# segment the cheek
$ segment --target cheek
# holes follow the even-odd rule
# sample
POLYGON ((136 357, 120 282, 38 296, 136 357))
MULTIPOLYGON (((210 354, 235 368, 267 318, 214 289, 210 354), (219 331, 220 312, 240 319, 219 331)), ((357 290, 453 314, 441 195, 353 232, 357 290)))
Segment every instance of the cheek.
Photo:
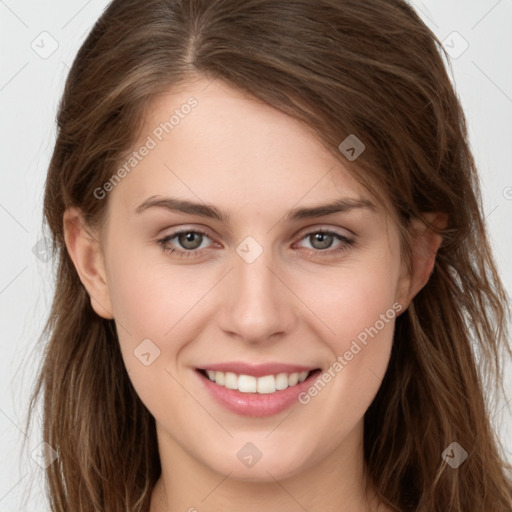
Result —
POLYGON ((120 346, 124 362, 133 384, 144 403, 152 410, 151 406, 157 407, 158 403, 152 404, 155 389, 161 389, 162 385, 169 386, 175 401, 186 403, 190 399, 169 375, 182 372, 176 365, 176 361, 189 342, 199 336, 204 324, 196 319, 204 320, 204 311, 209 304, 210 293, 218 277, 212 269, 205 269, 200 276, 198 269, 191 266, 171 264, 161 256, 157 258, 149 255, 150 250, 126 251, 121 250, 123 245, 121 240, 118 246, 119 252, 110 254, 109 277, 109 286, 120 346))
MULTIPOLYGON (((173 406, 190 405, 190 398, 173 377, 176 369, 174 363, 180 352, 187 343, 190 335, 184 328, 187 324, 187 315, 195 312, 194 306, 207 291, 206 287, 194 282, 178 267, 171 272, 169 266, 160 263, 149 265, 144 259, 140 250, 141 254, 124 255, 110 273, 111 297, 123 361, 132 383, 141 400, 152 413, 165 415, 162 405, 162 390, 166 389, 172 399, 173 406)), ((178 382, 182 376, 177 376, 178 382)))
POLYGON ((324 274, 318 273, 314 280, 301 278, 298 292, 323 322, 328 331, 324 337, 336 354, 342 353, 350 347, 350 342, 355 339, 362 333, 362 339, 366 330, 376 325, 378 332, 382 331, 383 337, 389 338, 396 312, 393 306, 395 302, 399 270, 399 264, 384 252, 382 257, 356 261, 348 265, 340 265, 338 269, 329 268, 324 274))
MULTIPOLYGON (((396 287, 399 274, 399 266, 395 260, 385 255, 378 261, 359 262, 352 266, 338 269, 336 273, 318 277, 315 288, 310 288, 309 300, 314 303, 319 316, 330 331, 322 328, 322 339, 332 355, 329 367, 303 397, 302 404, 314 403, 315 412, 341 436, 345 435, 365 413, 378 390, 387 367, 392 345, 395 320, 401 310, 395 299, 396 287)), ((302 293, 306 295, 306 286, 302 285, 302 293)))
POLYGON ((156 258, 148 256, 149 251, 147 249, 124 254, 122 258, 113 254, 109 275, 109 289, 115 317, 134 337, 162 339, 195 307, 212 286, 208 279, 198 279, 197 272, 191 267, 177 265, 173 266, 160 256, 156 258))

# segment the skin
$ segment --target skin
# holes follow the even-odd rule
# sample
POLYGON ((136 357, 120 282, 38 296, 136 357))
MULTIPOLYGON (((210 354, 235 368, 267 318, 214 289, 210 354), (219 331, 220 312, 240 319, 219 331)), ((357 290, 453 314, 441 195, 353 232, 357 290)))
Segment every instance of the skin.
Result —
MULTIPOLYGON (((363 418, 380 385, 389 361, 395 319, 389 321, 308 405, 296 404, 282 413, 265 418, 244 418, 215 403, 202 387, 194 369, 204 364, 236 360, 295 363, 327 369, 348 350, 352 341, 397 302, 405 310, 413 297, 427 283, 441 239, 416 222, 412 273, 401 259, 398 229, 391 217, 304 125, 218 80, 210 83, 200 78, 157 98, 148 113, 137 149, 159 124, 192 95, 199 103, 108 195, 109 207, 105 224, 97 232, 83 223, 79 209, 69 207, 64 216, 67 248, 98 316, 115 319, 124 362, 137 393, 155 418, 163 471, 152 496, 151 512, 198 511, 334 512, 341 509, 353 511, 388 510, 375 498, 370 484, 366 493, 363 471, 363 418), (212 204, 229 215, 229 222, 152 207, 137 215, 134 210, 149 197, 159 195, 212 204), (288 221, 283 217, 290 209, 329 203, 341 197, 371 201, 376 208, 360 208, 319 217, 288 221), (179 227, 206 230, 196 257, 185 258, 164 251, 158 241, 179 227), (147 367, 133 353, 142 340, 150 338, 161 354, 147 367), (264 251, 249 265, 235 249, 248 236, 252 236, 264 251), (241 463, 236 453, 249 441, 263 454, 252 468, 241 463), (333 237, 331 247, 323 249, 311 234, 329 230, 355 241, 351 246, 333 237)), ((167 245, 186 252, 176 236, 167 245)))

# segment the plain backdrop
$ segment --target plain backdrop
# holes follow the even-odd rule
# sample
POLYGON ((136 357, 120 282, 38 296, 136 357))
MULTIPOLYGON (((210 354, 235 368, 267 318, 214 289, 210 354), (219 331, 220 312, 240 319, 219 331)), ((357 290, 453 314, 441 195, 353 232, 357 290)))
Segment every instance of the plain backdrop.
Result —
MULTIPOLYGON (((46 261, 41 239, 46 234, 42 222, 42 199, 45 176, 55 137, 55 114, 68 70, 81 43, 107 4, 106 0, 48 0, 44 2, 11 0, 0 0, 0 149, 1 174, 0 203, 1 254, 0 279, 1 345, 0 368, 0 512, 19 512, 29 483, 34 484, 27 510, 48 510, 43 504, 42 470, 36 458, 40 437, 37 431, 27 436, 24 425, 29 392, 33 384, 42 350, 36 344, 50 307, 53 289, 52 261, 46 261)), ((486 217, 499 268, 508 291, 512 296, 512 231, 510 221, 512 215, 512 0, 426 0, 411 2, 423 19, 450 51, 454 82, 467 116, 472 146, 481 174, 486 217)), ((492 421, 506 449, 506 457, 512 462, 512 415, 504 400, 493 407, 492 421)), ((507 367, 508 401, 512 400, 512 367, 507 367)))

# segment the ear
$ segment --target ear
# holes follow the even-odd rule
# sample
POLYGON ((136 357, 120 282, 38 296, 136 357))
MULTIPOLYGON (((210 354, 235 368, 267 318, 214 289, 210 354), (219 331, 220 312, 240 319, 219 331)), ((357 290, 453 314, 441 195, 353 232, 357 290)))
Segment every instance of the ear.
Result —
POLYGON ((68 207, 63 216, 64 236, 67 250, 80 278, 90 297, 93 310, 101 317, 107 319, 114 319, 106 277, 103 255, 100 249, 99 237, 87 226, 79 209, 75 207, 68 207))
MULTIPOLYGON (((411 258, 409 269, 404 261, 402 265, 402 272, 397 291, 397 301, 404 306, 404 311, 407 309, 410 303, 417 294, 427 283, 433 271, 437 252, 442 242, 442 236, 418 219, 413 219, 410 229, 410 234, 411 258)), ((448 218, 447 214, 430 212, 424 214, 425 219, 437 229, 442 230, 447 226, 448 218)))

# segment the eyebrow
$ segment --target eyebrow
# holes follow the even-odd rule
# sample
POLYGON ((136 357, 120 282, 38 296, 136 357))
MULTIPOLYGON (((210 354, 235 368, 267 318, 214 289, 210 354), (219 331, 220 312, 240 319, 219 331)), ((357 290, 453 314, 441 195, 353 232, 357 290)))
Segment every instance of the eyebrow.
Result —
MULTIPOLYGON (((196 215, 216 219, 224 223, 229 223, 230 215, 220 210, 215 206, 204 203, 200 203, 169 197, 165 197, 151 196, 142 203, 135 209, 135 213, 139 214, 151 208, 157 207, 180 213, 196 215)), ((341 212, 347 212, 356 209, 367 209, 376 210, 375 204, 366 199, 341 198, 331 203, 309 207, 294 208, 287 213, 284 218, 289 221, 319 217, 341 212)))

